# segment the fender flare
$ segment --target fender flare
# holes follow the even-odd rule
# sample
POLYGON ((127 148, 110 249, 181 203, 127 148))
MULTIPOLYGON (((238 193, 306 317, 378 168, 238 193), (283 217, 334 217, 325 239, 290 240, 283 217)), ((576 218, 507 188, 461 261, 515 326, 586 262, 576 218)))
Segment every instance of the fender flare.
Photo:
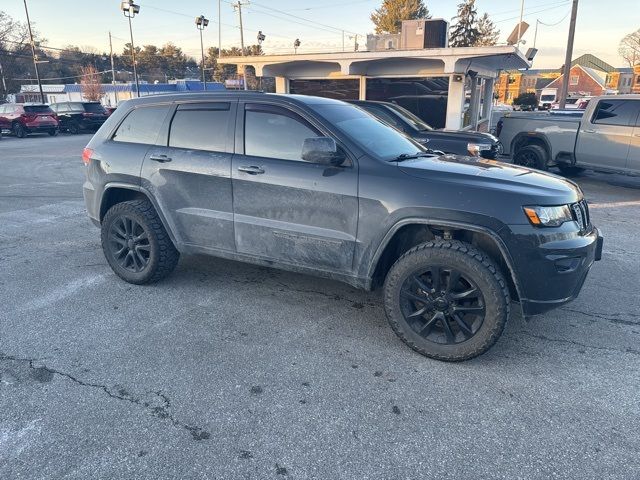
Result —
POLYGON ((405 225, 416 224, 431 226, 441 226, 467 230, 485 234, 494 242, 503 258, 515 287, 519 299, 525 299, 515 269, 513 260, 505 243, 496 231, 482 226, 460 222, 445 220, 430 219, 421 217, 410 217, 398 221, 389 229, 379 244, 371 261, 368 269, 367 276, 369 282, 373 280, 373 275, 383 252, 397 231, 405 225))
MULTIPOLYGON (((107 191, 115 188, 136 191, 143 194, 152 204, 170 238, 174 245, 178 248, 179 242, 162 211, 159 206, 156 200, 147 189, 139 185, 135 185, 119 182, 110 182, 105 184, 100 204, 100 211, 101 213, 107 191)), ((100 217, 100 222, 103 220, 100 217)))

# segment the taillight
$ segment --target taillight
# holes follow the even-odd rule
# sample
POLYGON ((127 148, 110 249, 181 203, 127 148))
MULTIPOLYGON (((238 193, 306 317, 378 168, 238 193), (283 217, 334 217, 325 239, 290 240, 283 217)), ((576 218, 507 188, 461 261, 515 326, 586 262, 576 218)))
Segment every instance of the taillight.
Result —
POLYGON ((22 113, 20 117, 25 121, 28 122, 34 121, 35 120, 37 116, 33 114, 22 113))
POLYGON ((82 160, 85 165, 87 165, 90 163, 92 155, 93 155, 94 151, 93 149, 88 148, 84 147, 82 154, 82 160))
POLYGON ((503 121, 504 120, 500 119, 497 124, 496 129, 496 136, 498 136, 499 138, 503 125, 503 121))

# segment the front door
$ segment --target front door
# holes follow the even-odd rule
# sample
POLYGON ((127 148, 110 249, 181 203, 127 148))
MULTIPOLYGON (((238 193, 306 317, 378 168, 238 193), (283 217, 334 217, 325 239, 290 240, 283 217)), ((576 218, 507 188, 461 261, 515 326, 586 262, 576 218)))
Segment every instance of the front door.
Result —
POLYGON ((624 99, 618 99, 613 98, 600 99, 591 118, 583 118, 581 123, 576 146, 576 158, 579 165, 610 168, 616 170, 622 170, 626 168, 628 155, 635 122, 640 106, 640 101, 624 99))
MULTIPOLYGON (((627 164, 627 169, 636 174, 640 174, 640 107, 639 109, 638 115, 636 118, 634 130, 633 135, 631 139, 629 152, 627 164)), ((640 106, 640 101, 637 101, 638 105, 640 106)))
POLYGON ((357 186, 357 164, 349 158, 342 167, 334 167, 306 162, 301 159, 303 139, 325 135, 300 113, 286 108, 265 103, 245 104, 243 111, 239 111, 237 127, 238 135, 232 169, 236 247, 238 252, 290 265, 309 267, 330 271, 351 272, 356 235, 358 209, 357 186))
POLYGON ((231 180, 231 166, 233 147, 235 116, 237 101, 219 101, 217 102, 185 103, 177 105, 169 124, 162 145, 154 145, 149 150, 142 169, 143 186, 148 186, 159 204, 179 242, 187 245, 216 250, 235 251, 233 223, 231 180))

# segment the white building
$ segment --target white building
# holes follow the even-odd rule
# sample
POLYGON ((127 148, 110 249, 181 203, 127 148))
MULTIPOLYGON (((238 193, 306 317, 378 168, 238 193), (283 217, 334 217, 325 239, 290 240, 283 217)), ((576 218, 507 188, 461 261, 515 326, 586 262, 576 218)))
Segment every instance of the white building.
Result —
POLYGON ((523 54, 514 46, 494 46, 490 47, 440 48, 329 53, 225 57, 220 62, 237 65, 240 71, 246 66, 254 66, 257 76, 275 77, 276 93, 297 93, 343 99, 361 99, 393 101, 407 108, 437 128, 486 130, 491 113, 495 80, 501 70, 527 69, 531 66, 523 54))

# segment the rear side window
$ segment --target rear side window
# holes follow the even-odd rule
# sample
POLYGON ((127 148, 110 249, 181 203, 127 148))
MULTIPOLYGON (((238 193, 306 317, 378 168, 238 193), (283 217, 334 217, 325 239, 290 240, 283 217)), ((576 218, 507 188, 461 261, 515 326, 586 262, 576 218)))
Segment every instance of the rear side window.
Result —
POLYGON ((131 111, 117 129, 112 139, 113 141, 143 144, 154 144, 158 137, 160 131, 170 107, 169 105, 156 105, 158 106, 140 107, 131 111))
POLYGON ((245 155, 257 156, 269 158, 303 161, 301 157, 303 143, 306 138, 316 137, 320 136, 312 127, 294 113, 279 109, 272 109, 264 111, 257 109, 245 110, 245 155))
POLYGON ((640 101, 628 100, 610 100, 601 100, 598 104, 591 123, 598 124, 620 126, 629 126, 634 124, 640 110, 640 101))
POLYGON ((50 108, 49 106, 43 105, 38 105, 34 106, 25 106, 24 109, 26 113, 43 114, 52 114, 53 112, 50 108))
POLYGON ((228 126, 230 118, 230 103, 219 103, 217 104, 209 104, 202 108, 191 107, 187 105, 180 105, 173 118, 171 125, 169 137, 169 147, 209 151, 224 152, 226 148, 226 143, 228 132, 228 126))
POLYGON ((89 113, 104 113, 106 112, 103 106, 99 103, 84 103, 83 106, 84 106, 84 110, 89 113))

